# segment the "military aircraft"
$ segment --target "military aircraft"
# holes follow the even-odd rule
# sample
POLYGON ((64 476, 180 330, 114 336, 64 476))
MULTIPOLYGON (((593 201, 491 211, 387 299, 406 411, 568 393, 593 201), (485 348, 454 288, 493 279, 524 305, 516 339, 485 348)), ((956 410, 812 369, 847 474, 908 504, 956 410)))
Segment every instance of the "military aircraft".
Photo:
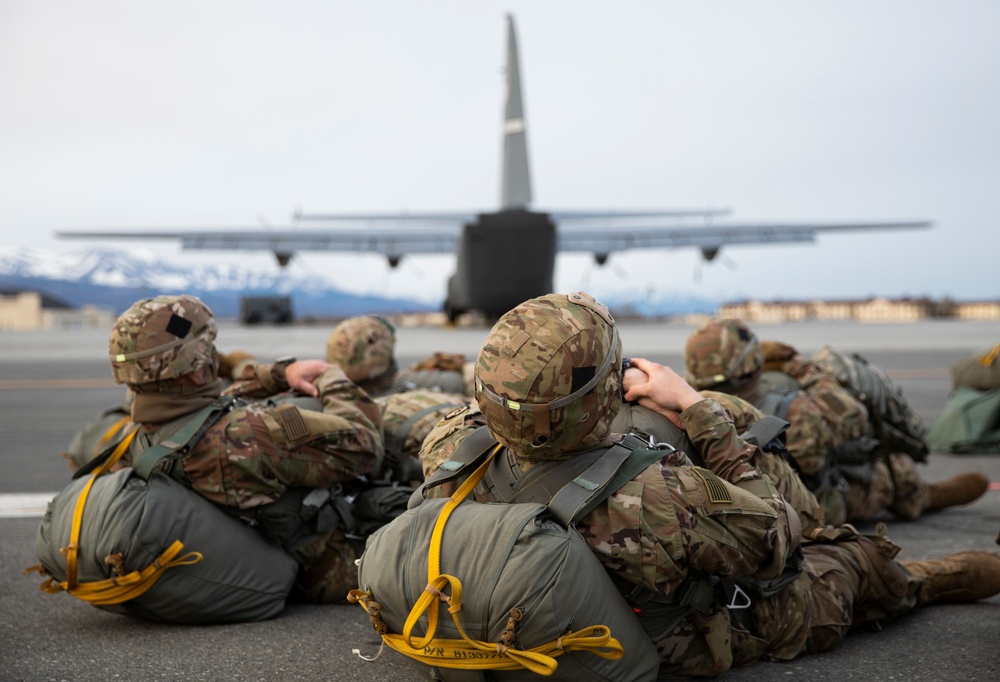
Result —
POLYGON ((381 253, 394 269, 405 255, 456 252, 456 269, 448 281, 444 310, 452 322, 462 313, 475 310, 495 318, 525 300, 554 290, 553 277, 557 252, 590 252, 598 265, 604 265, 612 252, 640 249, 698 248, 707 263, 717 258, 723 246, 813 242, 820 231, 930 228, 931 222, 899 222, 808 224, 757 223, 741 224, 626 226, 619 222, 624 219, 639 223, 654 218, 702 216, 708 219, 727 214, 729 210, 545 211, 533 210, 524 114, 514 19, 507 15, 507 56, 500 209, 492 212, 455 212, 388 214, 292 214, 296 222, 309 221, 327 223, 319 229, 279 228, 176 229, 134 232, 58 232, 57 236, 67 238, 100 238, 180 239, 184 249, 271 250, 283 268, 296 252, 309 250, 381 253), (378 223, 395 223, 392 228, 378 223))

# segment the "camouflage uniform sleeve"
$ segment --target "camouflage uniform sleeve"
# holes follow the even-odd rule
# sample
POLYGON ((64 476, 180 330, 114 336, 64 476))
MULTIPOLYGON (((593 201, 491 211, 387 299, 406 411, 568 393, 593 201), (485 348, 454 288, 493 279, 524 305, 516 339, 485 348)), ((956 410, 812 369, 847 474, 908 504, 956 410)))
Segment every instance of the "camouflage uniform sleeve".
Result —
POLYGON ((250 400, 257 400, 265 398, 278 392, 271 373, 272 364, 249 360, 242 363, 233 373, 234 382, 223 391, 224 395, 231 395, 235 397, 240 397, 250 400))
POLYGON ((690 407, 681 413, 681 421, 692 442, 702 455, 707 468, 723 479, 734 483, 749 476, 760 475, 755 464, 761 452, 757 447, 749 444, 739 438, 731 416, 714 399, 706 398, 690 407))
POLYGON ((316 380, 324 411, 305 410, 293 403, 274 405, 264 402, 254 402, 229 414, 222 428, 213 427, 195 449, 201 456, 185 456, 185 469, 196 490, 215 502, 233 507, 247 508, 273 501, 290 487, 326 488, 366 473, 377 466, 384 453, 380 409, 364 391, 347 379, 339 367, 331 367, 316 380))
POLYGON ((721 479, 759 499, 765 506, 776 514, 777 519, 768 543, 773 551, 767 559, 763 560, 757 571, 758 577, 774 577, 783 569, 786 553, 792 551, 798 543, 801 533, 801 522, 796 511, 780 495, 772 482, 758 467, 762 454, 758 447, 748 443, 738 436, 731 417, 715 400, 707 399, 691 406, 681 414, 681 419, 692 441, 702 454, 706 468, 721 479))
POLYGON ((778 575, 798 539, 789 535, 784 516, 759 497, 719 479, 703 468, 676 464, 671 458, 678 453, 673 453, 658 464, 651 465, 578 523, 577 528, 607 569, 631 583, 666 594, 676 589, 689 574, 706 573, 722 577, 757 576, 763 578, 778 575))

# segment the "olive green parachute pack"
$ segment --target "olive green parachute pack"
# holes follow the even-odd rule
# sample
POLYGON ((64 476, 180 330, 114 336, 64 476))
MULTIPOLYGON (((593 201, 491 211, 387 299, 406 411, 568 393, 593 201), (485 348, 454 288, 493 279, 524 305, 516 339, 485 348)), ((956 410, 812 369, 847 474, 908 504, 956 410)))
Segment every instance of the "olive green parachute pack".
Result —
POLYGON ((926 462, 929 450, 924 439, 925 429, 923 422, 905 399, 900 388, 890 379, 882 369, 870 363, 858 353, 846 355, 826 345, 811 356, 811 360, 817 367, 833 375, 840 384, 865 405, 872 421, 876 438, 887 452, 902 452, 908 454, 917 462, 926 462))
MULTIPOLYGON (((484 426, 470 434, 451 458, 414 494, 408 511, 372 535, 359 563, 359 587, 348 598, 363 605, 385 645, 407 656, 416 667, 434 679, 453 682, 535 680, 540 674, 555 680, 654 680, 660 660, 648 633, 593 552, 571 525, 645 468, 668 453, 663 450, 646 450, 637 439, 560 463, 549 462, 531 469, 546 472, 520 488, 513 504, 482 504, 467 498, 478 483, 501 487, 509 457, 484 426), (426 488, 465 478, 450 499, 423 499, 426 488)), ((696 591, 690 595, 695 605, 702 594, 696 591)))
MULTIPOLYGON (((31 568, 49 577, 40 588, 49 593, 66 592, 101 609, 154 621, 191 624, 250 621, 270 618, 281 612, 296 577, 297 565, 287 553, 264 536, 158 470, 150 469, 141 477, 133 467, 107 473, 129 447, 139 427, 135 425, 107 455, 92 460, 65 489, 50 502, 36 538, 36 553, 41 565, 31 568)), ((225 407, 215 403, 201 410, 173 440, 178 451, 194 443, 207 424, 221 415, 225 407)))
POLYGON ((1000 453, 1000 387, 989 390, 980 390, 966 386, 959 386, 953 393, 946 406, 927 433, 927 442, 934 451, 963 454, 990 453, 1000 453))
POLYGON ((991 453, 1000 452, 1000 343, 993 348, 973 353, 961 359, 951 369, 954 390, 947 404, 927 433, 926 440, 934 451, 960 453, 991 453))

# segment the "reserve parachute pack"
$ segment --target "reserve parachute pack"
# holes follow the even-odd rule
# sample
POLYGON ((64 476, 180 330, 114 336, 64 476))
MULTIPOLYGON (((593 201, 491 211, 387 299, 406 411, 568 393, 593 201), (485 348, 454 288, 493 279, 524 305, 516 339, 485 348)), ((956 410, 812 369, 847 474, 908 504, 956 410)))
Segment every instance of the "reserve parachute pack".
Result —
MULTIPOLYGON (((541 674, 555 680, 654 680, 660 657, 632 608, 572 523, 593 509, 618 488, 668 452, 645 449, 642 442, 627 437, 614 446, 570 459, 547 469, 559 474, 539 476, 519 489, 525 496, 510 504, 481 504, 467 497, 481 481, 490 486, 502 486, 509 460, 485 427, 478 428, 412 497, 410 510, 373 534, 359 563, 359 589, 352 591, 348 599, 362 605, 385 645, 401 653, 425 673, 444 681, 535 680, 541 674), (428 488, 465 479, 450 499, 423 499, 428 488)), ((687 595, 695 605, 704 594, 696 590, 687 595)))
POLYGON ((857 352, 849 356, 826 346, 812 355, 811 360, 818 368, 833 375, 840 384, 865 405, 872 421, 876 437, 887 452, 904 452, 918 462, 926 462, 929 450, 924 440, 925 430, 922 420, 913 410, 900 390, 882 369, 870 363, 857 352))
MULTIPOLYGON (((107 456, 98 458, 90 477, 78 476, 50 502, 36 539, 36 552, 41 565, 29 568, 49 577, 40 588, 49 593, 65 592, 104 610, 160 622, 193 624, 250 621, 271 618, 282 611, 296 575, 297 565, 288 554, 255 531, 165 474, 155 470, 142 477, 131 467, 107 473, 128 449, 139 427, 135 425, 107 456)), ((218 409, 213 405, 197 414, 203 422, 209 420, 218 409)))

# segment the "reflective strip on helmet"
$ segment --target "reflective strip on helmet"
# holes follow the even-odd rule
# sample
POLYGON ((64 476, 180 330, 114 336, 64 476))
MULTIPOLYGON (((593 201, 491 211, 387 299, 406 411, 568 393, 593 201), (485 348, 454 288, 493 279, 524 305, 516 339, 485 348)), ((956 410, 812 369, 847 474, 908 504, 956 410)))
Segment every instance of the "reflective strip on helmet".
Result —
POLYGON ((690 383, 697 388, 706 388, 724 383, 727 378, 725 375, 719 374, 706 377, 692 379, 690 383))
POLYGON ((515 401, 496 394, 486 387, 478 377, 475 379, 477 390, 492 402, 511 410, 518 411, 532 412, 544 410, 553 410, 564 406, 583 396, 595 387, 604 377, 612 364, 617 348, 619 335, 617 327, 612 327, 613 333, 609 353, 604 360, 592 379, 579 389, 568 395, 547 403, 531 403, 515 401))

